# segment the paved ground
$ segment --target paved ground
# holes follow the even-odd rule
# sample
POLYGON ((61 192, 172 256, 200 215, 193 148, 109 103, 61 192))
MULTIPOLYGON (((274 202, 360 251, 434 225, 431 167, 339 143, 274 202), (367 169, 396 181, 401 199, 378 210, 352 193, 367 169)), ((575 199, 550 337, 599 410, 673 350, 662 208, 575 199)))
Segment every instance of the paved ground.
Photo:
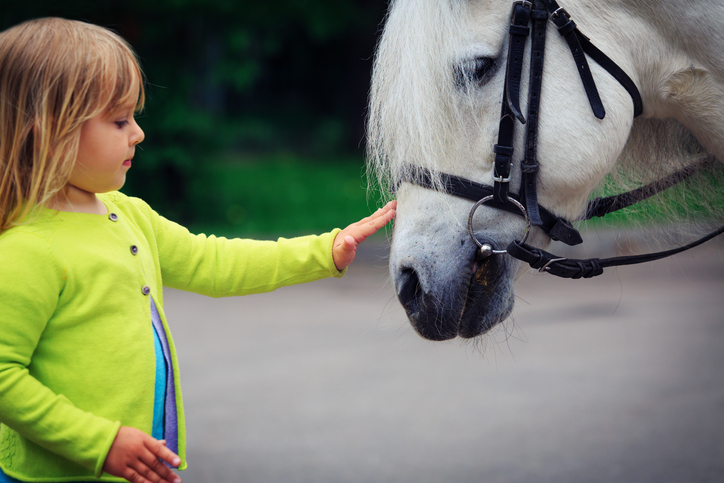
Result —
MULTIPOLYGON (((283 289, 271 294, 219 300, 169 290, 165 305, 179 349, 189 434, 189 470, 182 474, 186 483, 283 482, 537 482, 700 482, 724 482, 724 243, 714 244, 665 261, 610 271, 594 280, 568 281, 536 273, 519 282, 514 318, 495 334, 475 344, 460 342, 430 343, 419 338, 410 328, 387 280, 384 246, 369 247, 345 278, 283 289)), ((611 236, 594 237, 602 249, 613 249, 611 236)))

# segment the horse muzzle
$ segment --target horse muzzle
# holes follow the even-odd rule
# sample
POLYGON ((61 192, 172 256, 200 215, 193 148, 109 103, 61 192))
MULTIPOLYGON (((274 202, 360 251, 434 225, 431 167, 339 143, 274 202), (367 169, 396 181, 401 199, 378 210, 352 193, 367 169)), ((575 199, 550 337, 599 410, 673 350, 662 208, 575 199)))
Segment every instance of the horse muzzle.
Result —
MULTIPOLYGON (((444 261, 431 254, 415 257, 414 253, 401 254, 392 252, 391 269, 397 295, 414 329, 424 338, 437 341, 451 339, 455 337, 472 338, 483 334, 508 317, 513 307, 513 290, 512 283, 517 263, 509 257, 501 256, 481 257, 479 248, 469 238, 460 245, 464 255, 444 261)), ((492 246, 498 246, 495 242, 487 241, 492 246)))

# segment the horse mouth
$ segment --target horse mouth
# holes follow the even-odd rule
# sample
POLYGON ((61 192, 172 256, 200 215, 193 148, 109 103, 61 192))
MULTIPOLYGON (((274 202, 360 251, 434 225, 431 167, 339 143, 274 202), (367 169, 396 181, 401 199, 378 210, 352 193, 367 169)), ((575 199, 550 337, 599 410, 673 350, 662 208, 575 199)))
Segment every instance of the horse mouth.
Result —
POLYGON ((475 261, 472 267, 465 302, 458 325, 458 335, 463 338, 473 338, 486 333, 509 316, 513 306, 512 287, 505 278, 505 271, 500 261, 500 257, 494 256, 486 259, 481 262, 475 261))
POLYGON ((480 262, 473 262, 469 277, 464 278, 447 294, 423 290, 416 273, 413 269, 403 269, 402 274, 404 280, 398 291, 398 297, 405 310, 412 325, 419 335, 426 339, 436 341, 448 340, 457 337, 469 339, 482 335, 507 318, 513 308, 512 282, 507 275, 507 264, 499 257, 491 257, 480 262))

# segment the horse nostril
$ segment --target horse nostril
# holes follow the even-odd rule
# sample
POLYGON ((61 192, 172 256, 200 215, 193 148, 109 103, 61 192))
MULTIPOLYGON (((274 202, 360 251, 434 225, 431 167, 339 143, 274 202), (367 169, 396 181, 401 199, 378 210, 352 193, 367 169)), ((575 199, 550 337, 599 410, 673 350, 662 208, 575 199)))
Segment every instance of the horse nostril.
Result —
POLYGON ((419 282, 419 278, 417 272, 411 268, 401 268, 400 279, 401 282, 398 293, 399 298, 409 313, 416 311, 417 302, 422 296, 423 292, 419 282))
POLYGON ((449 305, 444 302, 440 293, 429 293, 424 290, 421 284, 418 272, 409 266, 400 269, 397 286, 398 296, 415 330, 426 339, 439 341, 454 338, 457 334, 457 321, 459 317, 447 315, 449 305))

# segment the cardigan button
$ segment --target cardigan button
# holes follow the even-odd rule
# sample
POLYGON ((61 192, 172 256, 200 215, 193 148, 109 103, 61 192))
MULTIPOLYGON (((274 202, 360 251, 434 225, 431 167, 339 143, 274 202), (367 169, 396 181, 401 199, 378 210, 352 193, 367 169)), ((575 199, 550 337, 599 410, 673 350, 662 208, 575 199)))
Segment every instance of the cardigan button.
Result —
POLYGON ((146 296, 150 294, 151 290, 151 289, 148 285, 144 285, 141 290, 143 294, 144 295, 146 296))
POLYGON ((118 215, 114 213, 110 213, 108 216, 109 220, 114 222, 118 221, 118 215))
POLYGON ((138 254, 138 247, 135 245, 131 245, 130 250, 133 256, 138 254))

